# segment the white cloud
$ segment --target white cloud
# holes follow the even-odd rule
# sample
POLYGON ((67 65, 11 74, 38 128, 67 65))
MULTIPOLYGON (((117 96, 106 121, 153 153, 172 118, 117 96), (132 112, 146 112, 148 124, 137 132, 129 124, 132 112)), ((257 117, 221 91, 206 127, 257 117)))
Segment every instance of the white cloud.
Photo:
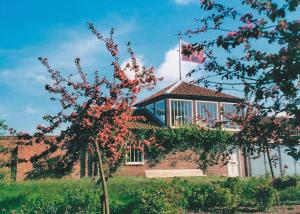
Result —
MULTIPOLYGON (((43 44, 33 45, 27 46, 21 49, 6 49, 0 48, 0 57, 4 63, 0 65, 0 84, 5 90, 0 91, 0 98, 2 94, 7 98, 5 102, 0 103, 0 119, 6 119, 8 124, 18 130, 34 131, 37 124, 42 122, 41 115, 48 113, 57 112, 57 105, 51 105, 48 99, 49 94, 44 90, 43 86, 51 80, 50 76, 38 60, 38 56, 44 56, 48 58, 50 64, 55 69, 61 71, 64 76, 74 72, 76 70, 74 61, 77 57, 81 58, 81 62, 84 72, 89 74, 94 72, 95 70, 99 70, 100 75, 105 75, 110 66, 111 58, 104 49, 104 45, 99 41, 95 37, 85 25, 77 28, 60 28, 50 29, 45 36, 45 40, 43 44), (20 122, 19 117, 26 118, 20 122), (30 101, 30 106, 25 102, 30 101)), ((125 45, 124 40, 127 40, 129 36, 137 26, 134 20, 127 20, 123 18, 107 17, 107 20, 101 21, 95 25, 100 32, 107 36, 110 30, 108 26, 116 26, 116 31, 113 38, 125 45)), ((72 79, 79 78, 75 74, 72 79)), ((123 46, 119 48, 123 51, 123 46)))
MULTIPOLYGON (((135 73, 127 68, 125 67, 127 63, 131 63, 131 61, 132 60, 128 59, 126 60, 121 64, 121 68, 124 69, 125 75, 126 75, 128 79, 134 79, 135 77, 135 73)), ((138 56, 137 58, 136 56, 137 63, 140 67, 144 66, 143 57, 144 56, 138 56)))
MULTIPOLYGON (((78 57, 82 58, 83 64, 96 64, 96 63, 101 52, 101 47, 99 47, 99 41, 97 41, 93 35, 69 35, 67 41, 56 42, 56 44, 49 44, 39 48, 39 53, 33 53, 29 54, 25 53, 18 53, 21 55, 26 55, 28 56, 16 62, 16 67, 7 69, 0 70, 0 75, 1 79, 6 80, 6 83, 19 82, 23 83, 29 81, 32 83, 44 84, 49 80, 49 76, 41 64, 37 59, 38 56, 47 56, 48 59, 51 65, 54 65, 54 68, 61 70, 69 70, 75 68, 74 61, 75 58, 78 57)), ((30 51, 35 48, 29 48, 24 52, 32 52, 30 51)), ((23 52, 24 50, 19 51, 23 52)))
POLYGON ((25 108, 25 112, 29 114, 38 114, 41 112, 39 110, 34 108, 30 106, 28 106, 25 108))
MULTIPOLYGON (((158 67, 157 72, 157 76, 162 77, 165 79, 162 81, 169 85, 174 82, 179 80, 179 59, 178 46, 176 46, 165 53, 165 55, 163 63, 158 67)), ((182 61, 181 64, 181 75, 183 80, 188 80, 190 79, 186 77, 187 73, 198 66, 198 64, 189 62, 182 61)))
MULTIPOLYGON (((2 56, 9 57, 14 59, 14 65, 8 68, 0 69, 0 82, 10 85, 18 85, 20 86, 30 84, 44 84, 50 81, 49 75, 46 70, 37 59, 40 56, 47 57, 49 61, 50 65, 62 72, 73 73, 74 75, 75 66, 74 59, 80 57, 82 66, 85 72, 92 72, 95 70, 101 70, 103 66, 103 62, 109 55, 105 55, 104 46, 88 29, 84 28, 79 30, 77 29, 57 30, 58 39, 56 39, 38 47, 34 46, 18 50, 6 50, 0 49, 0 55, 2 56), (100 60, 102 56, 104 59, 100 60)), ((118 38, 130 32, 135 24, 131 20, 119 26, 115 34, 115 38, 118 38)), ((103 34, 108 34, 108 29, 103 34)))
POLYGON ((196 2, 196 0, 174 0, 176 4, 181 5, 185 5, 196 2))

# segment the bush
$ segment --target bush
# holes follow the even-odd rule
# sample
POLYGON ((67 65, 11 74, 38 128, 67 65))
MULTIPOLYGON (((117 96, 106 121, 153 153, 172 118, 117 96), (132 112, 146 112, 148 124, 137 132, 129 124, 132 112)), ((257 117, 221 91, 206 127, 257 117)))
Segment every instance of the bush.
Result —
POLYGON ((243 182, 243 185, 241 195, 241 202, 240 206, 251 208, 255 208, 261 211, 265 211, 271 207, 274 204, 276 191, 275 193, 275 191, 270 184, 269 180, 264 178, 252 178, 247 181, 243 182))
POLYGON ((279 190, 282 190, 289 187, 296 187, 297 185, 297 179, 294 177, 278 177, 280 178, 276 178, 272 181, 272 185, 275 189, 279 190))
POLYGON ((232 194, 230 189, 223 187, 218 183, 208 183, 206 184, 202 184, 197 186, 193 189, 191 194, 189 198, 189 209, 196 211, 202 210, 206 211, 211 210, 220 210, 223 212, 229 212, 233 211, 237 208, 238 204, 238 199, 237 195, 232 194))
POLYGON ((137 209, 139 213, 146 213, 153 214, 166 213, 164 214, 171 213, 183 213, 183 211, 188 205, 186 194, 187 192, 188 186, 186 181, 178 179, 174 179, 166 181, 158 180, 152 180, 149 184, 145 189, 141 189, 133 188, 130 190, 131 194, 136 200, 135 204, 137 209))
POLYGON ((23 213, 41 213, 45 214, 64 213, 91 213, 96 212, 100 210, 100 194, 99 190, 88 189, 80 188, 75 188, 67 185, 62 187, 59 191, 51 194, 45 194, 38 198, 27 203, 23 207, 23 213))
POLYGON ((287 188, 279 192, 279 197, 281 202, 285 203, 289 202, 290 203, 295 203, 295 202, 299 204, 300 200, 300 190, 299 186, 298 188, 292 187, 288 187, 290 188, 287 188))
POLYGON ((0 168, 0 181, 7 180, 9 179, 10 171, 8 169, 4 168, 0 168))
MULTIPOLYGON (((234 178, 211 179, 211 177, 207 177, 182 179, 156 179, 134 178, 122 178, 116 177, 109 181, 110 206, 112 214, 125 213, 134 213, 132 214, 145 213, 153 214, 160 213, 186 213, 190 211, 207 211, 213 213, 225 213, 232 212, 243 209, 260 210, 266 210, 274 204, 275 195, 277 192, 271 185, 271 179, 259 178, 242 179, 234 178)), ((19 212, 21 208, 24 213, 98 213, 100 209, 100 187, 89 180, 45 180, 43 181, 19 182, 0 182, 0 209, 13 210, 19 212)), ((278 191, 281 202, 299 202, 300 196, 300 188, 288 187, 285 189, 278 191)))

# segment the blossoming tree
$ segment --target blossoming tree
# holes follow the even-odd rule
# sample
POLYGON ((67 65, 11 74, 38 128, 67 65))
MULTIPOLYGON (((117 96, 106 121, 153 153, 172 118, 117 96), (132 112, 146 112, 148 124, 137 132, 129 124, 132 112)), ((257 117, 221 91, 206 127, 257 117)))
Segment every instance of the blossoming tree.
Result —
MULTIPOLYGON (((119 49, 113 38, 113 29, 110 33, 110 37, 105 37, 97 31, 93 24, 89 24, 89 28, 98 39, 105 44, 106 49, 113 59, 111 65, 113 70, 105 74, 112 74, 101 77, 96 70, 93 80, 90 80, 88 76, 81 67, 79 57, 75 61, 79 81, 75 81, 73 76, 65 77, 58 71, 52 68, 49 63, 47 58, 39 58, 40 62, 45 66, 50 75, 52 80, 51 84, 46 84, 45 89, 52 95, 51 100, 60 102, 61 109, 57 114, 44 116, 44 118, 49 124, 48 126, 38 125, 36 133, 32 136, 25 133, 12 133, 17 135, 23 144, 33 144, 42 142, 48 146, 48 149, 38 155, 31 158, 31 160, 35 166, 46 166, 48 158, 52 158, 51 169, 63 175, 71 171, 74 165, 79 159, 80 151, 86 148, 97 158, 98 166, 103 193, 102 202, 103 213, 109 214, 109 207, 108 194, 106 182, 111 173, 123 161, 126 151, 128 145, 133 146, 137 149, 143 150, 145 146, 150 146, 156 141, 152 138, 146 139, 137 138, 134 133, 127 128, 127 124, 136 120, 144 119, 138 116, 134 116, 129 113, 133 103, 134 103, 138 94, 144 89, 151 89, 160 79, 155 77, 153 67, 147 68, 138 64, 135 54, 128 43, 128 52, 130 59, 123 68, 120 64, 119 49), (54 139, 50 139, 45 136, 57 129, 61 130, 59 135, 54 139), (134 78, 130 79, 126 76, 125 71, 134 73, 134 78), (54 155, 57 150, 61 150, 63 154, 54 155)), ((41 169, 37 168, 36 173, 41 169)))
POLYGON ((248 113, 242 118, 237 114, 231 115, 239 124, 242 131, 234 136, 239 145, 245 145, 252 152, 255 146, 250 147, 242 142, 247 142, 268 150, 268 145, 284 144, 289 146, 288 153, 294 157, 300 154, 294 146, 298 141, 291 137, 300 126, 299 96, 300 38, 299 32, 300 28, 300 21, 296 19, 299 12, 299 0, 278 1, 268 0, 240 0, 240 5, 235 7, 227 7, 214 0, 200 0, 201 9, 205 11, 205 17, 197 20, 197 28, 185 32, 185 36, 194 37, 212 32, 214 33, 207 39, 191 45, 184 54, 189 55, 195 52, 205 51, 205 60, 200 69, 193 70, 188 74, 195 77, 194 82, 216 87, 220 91, 226 89, 243 91, 245 98, 245 102, 240 104, 239 108, 248 113), (278 122, 280 116, 288 117, 287 121, 278 122), (204 70, 209 73, 206 75, 199 75, 204 70), (272 140, 273 144, 262 143, 272 140), (247 11, 246 13, 237 10, 247 11))

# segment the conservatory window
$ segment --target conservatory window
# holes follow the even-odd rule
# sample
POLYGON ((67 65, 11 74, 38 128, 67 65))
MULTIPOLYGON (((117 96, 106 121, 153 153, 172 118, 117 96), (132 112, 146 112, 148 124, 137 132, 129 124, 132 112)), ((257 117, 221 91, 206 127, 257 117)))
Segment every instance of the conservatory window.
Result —
POLYGON ((127 165, 144 164, 144 153, 138 149, 131 145, 127 147, 126 157, 125 161, 127 165))
POLYGON ((165 100, 162 100, 155 103, 155 114, 158 119, 163 123, 165 124, 165 100))
POLYGON ((218 118, 217 102, 210 102, 198 101, 197 104, 197 120, 202 121, 204 120, 208 122, 208 124, 213 124, 218 118))
POLYGON ((234 129, 238 129, 238 128, 237 124, 236 124, 230 120, 230 116, 231 116, 237 113, 239 115, 243 114, 242 113, 240 110, 238 113, 235 105, 237 105, 234 103, 222 103, 223 112, 222 115, 223 121, 225 122, 223 126, 225 128, 234 129))
POLYGON ((174 126, 178 126, 190 124, 192 123, 192 101, 180 100, 171 100, 171 125, 174 126))
POLYGON ((154 109, 154 103, 152 103, 148 105, 147 104, 146 108, 150 113, 154 114, 155 107, 154 109))

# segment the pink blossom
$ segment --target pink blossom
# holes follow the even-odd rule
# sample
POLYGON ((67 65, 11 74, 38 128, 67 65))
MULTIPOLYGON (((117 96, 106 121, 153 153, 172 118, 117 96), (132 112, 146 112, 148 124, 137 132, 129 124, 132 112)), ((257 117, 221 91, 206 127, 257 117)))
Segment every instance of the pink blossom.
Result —
POLYGON ((237 32, 233 31, 231 32, 230 32, 226 35, 229 36, 237 36, 239 34, 237 32))

